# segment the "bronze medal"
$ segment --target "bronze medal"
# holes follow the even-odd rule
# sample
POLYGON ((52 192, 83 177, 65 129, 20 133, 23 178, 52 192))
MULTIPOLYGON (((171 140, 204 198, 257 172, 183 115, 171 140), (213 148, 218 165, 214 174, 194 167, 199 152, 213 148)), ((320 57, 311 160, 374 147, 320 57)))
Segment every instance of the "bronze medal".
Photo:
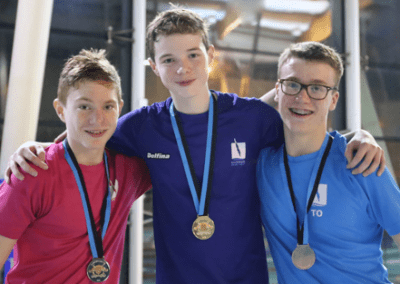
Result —
POLYGON ((303 245, 299 245, 299 243, 294 251, 293 250, 292 257, 292 261, 295 266, 299 269, 302 270, 306 270, 310 268, 314 265, 316 258, 315 254, 313 250, 309 245, 310 244, 303 245))
POLYGON ((207 216, 198 216, 194 222, 192 226, 192 231, 196 238, 200 239, 201 240, 206 240, 210 238, 214 233, 215 229, 215 225, 212 219, 207 216))
POLYGON ((102 282, 107 280, 110 274, 110 267, 108 263, 105 259, 101 258, 94 258, 89 264, 87 268, 87 275, 89 279, 93 282, 102 282))

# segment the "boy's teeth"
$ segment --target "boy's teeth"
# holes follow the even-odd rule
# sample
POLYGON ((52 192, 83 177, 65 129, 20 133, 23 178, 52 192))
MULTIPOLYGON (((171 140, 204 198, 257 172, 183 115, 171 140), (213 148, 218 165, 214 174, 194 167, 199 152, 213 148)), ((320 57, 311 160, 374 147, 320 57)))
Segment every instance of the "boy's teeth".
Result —
POLYGON ((90 133, 94 134, 98 134, 102 132, 103 131, 87 131, 90 133))
POLYGON ((291 111, 297 114, 304 115, 313 113, 312 112, 312 111, 297 109, 291 109, 291 111))

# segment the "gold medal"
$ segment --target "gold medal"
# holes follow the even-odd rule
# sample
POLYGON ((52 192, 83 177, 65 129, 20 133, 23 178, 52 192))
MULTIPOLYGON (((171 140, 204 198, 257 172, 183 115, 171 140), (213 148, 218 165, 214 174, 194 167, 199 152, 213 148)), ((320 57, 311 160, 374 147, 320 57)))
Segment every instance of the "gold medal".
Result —
POLYGON ((192 226, 192 231, 196 238, 200 239, 201 240, 206 240, 210 238, 214 233, 215 229, 215 225, 212 219, 207 216, 198 216, 194 222, 192 226))
POLYGON ((302 270, 306 270, 310 268, 314 265, 316 258, 315 253, 312 248, 308 244, 304 245, 299 245, 299 243, 294 251, 293 250, 292 257, 292 261, 295 266, 299 269, 302 270))
POLYGON ((108 263, 105 259, 101 258, 94 258, 89 264, 87 268, 87 275, 89 279, 93 282, 102 282, 107 280, 110 274, 110 267, 108 263))

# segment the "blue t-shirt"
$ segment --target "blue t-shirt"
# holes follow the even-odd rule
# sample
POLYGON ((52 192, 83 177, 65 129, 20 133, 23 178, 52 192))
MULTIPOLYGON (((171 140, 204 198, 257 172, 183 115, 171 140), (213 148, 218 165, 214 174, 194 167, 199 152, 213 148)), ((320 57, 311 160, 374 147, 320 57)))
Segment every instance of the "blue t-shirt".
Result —
MULTIPOLYGON (((268 276, 260 215, 255 173, 258 155, 263 147, 280 146, 283 142, 282 123, 279 114, 271 107, 256 99, 241 98, 233 94, 223 94, 217 92, 218 118, 214 173, 209 211, 209 216, 215 223, 215 233, 209 240, 199 240, 192 234, 192 225, 197 215, 172 127, 169 111, 171 99, 134 111, 120 118, 116 132, 107 146, 126 155, 143 157, 150 170, 153 187, 154 232, 157 257, 156 283, 169 284, 191 284, 218 283, 263 284, 268 283, 268 276)), ((197 177, 201 184, 205 159, 208 112, 196 115, 190 115, 179 113, 197 177)))
MULTIPOLYGON (((350 170, 346 168, 347 161, 344 155, 346 144, 345 138, 336 132, 332 132, 334 140, 325 165, 319 185, 317 194, 307 215, 309 227, 309 244, 314 249, 316 256, 316 263, 309 270, 299 270, 292 264, 291 255, 297 244, 296 216, 293 207, 287 182, 283 160, 283 145, 278 149, 265 149, 261 152, 257 167, 257 180, 262 208, 261 213, 272 255, 277 271, 279 283, 335 283, 357 284, 362 283, 389 283, 387 271, 383 265, 382 252, 380 247, 384 228, 391 236, 400 233, 400 192, 394 180, 387 169, 380 178, 373 174, 365 178, 361 175, 352 175, 350 170)), ((297 204, 303 213, 306 209, 307 195, 307 190, 312 170, 317 160, 319 152, 297 157, 288 157, 297 204)), ((327 142, 328 133, 323 144, 327 142)), ((321 147, 320 151, 324 151, 325 147, 321 147)))

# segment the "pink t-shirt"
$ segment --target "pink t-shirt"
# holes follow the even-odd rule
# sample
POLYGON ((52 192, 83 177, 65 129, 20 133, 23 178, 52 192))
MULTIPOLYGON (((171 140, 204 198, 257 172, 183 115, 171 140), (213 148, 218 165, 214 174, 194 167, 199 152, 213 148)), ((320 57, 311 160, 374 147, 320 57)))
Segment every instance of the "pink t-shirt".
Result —
MULTIPOLYGON (((46 149, 46 159, 49 169, 45 171, 35 167, 39 173, 36 178, 25 173, 25 178, 22 182, 12 176, 10 185, 3 183, 0 187, 0 235, 13 239, 18 239, 14 249, 14 265, 8 274, 6 283, 91 283, 86 274, 86 268, 92 259, 83 207, 77 184, 72 171, 64 157, 64 151, 62 143, 52 145, 46 149)), ((103 241, 104 256, 111 268, 111 273, 107 281, 102 283, 118 283, 122 259, 126 226, 130 209, 134 201, 151 187, 149 172, 143 160, 136 158, 130 158, 107 150, 111 182, 114 188, 109 226, 103 241)), ((93 166, 80 165, 84 178, 93 214, 98 231, 100 231, 100 221, 101 209, 106 190, 107 181, 105 172, 104 161, 100 164, 93 166)))

